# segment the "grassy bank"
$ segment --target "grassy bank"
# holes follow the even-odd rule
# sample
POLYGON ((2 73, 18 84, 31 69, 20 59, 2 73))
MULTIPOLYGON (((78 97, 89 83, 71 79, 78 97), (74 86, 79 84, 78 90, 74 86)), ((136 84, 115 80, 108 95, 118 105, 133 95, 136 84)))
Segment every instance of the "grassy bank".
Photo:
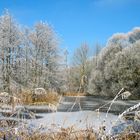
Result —
MULTIPOLYGON (((12 131, 8 131, 2 132, 0 134, 0 139, 7 140, 9 139, 14 140, 18 139, 21 140, 139 140, 140 138, 140 132, 132 132, 126 131, 124 132, 119 135, 111 136, 105 134, 103 130, 105 128, 101 128, 98 132, 95 132, 93 128, 89 128, 82 130, 77 129, 72 126, 71 127, 65 128, 58 128, 58 130, 57 131, 53 131, 43 132, 40 131, 42 128, 37 129, 33 131, 27 129, 23 129, 19 131, 18 131, 14 129, 12 131)), ((56 129, 54 125, 53 127, 56 129)))
POLYGON ((57 93, 53 92, 50 92, 46 94, 38 95, 34 96, 32 92, 29 90, 24 90, 20 95, 21 102, 25 105, 43 105, 52 104, 56 105, 59 101, 60 97, 57 93))

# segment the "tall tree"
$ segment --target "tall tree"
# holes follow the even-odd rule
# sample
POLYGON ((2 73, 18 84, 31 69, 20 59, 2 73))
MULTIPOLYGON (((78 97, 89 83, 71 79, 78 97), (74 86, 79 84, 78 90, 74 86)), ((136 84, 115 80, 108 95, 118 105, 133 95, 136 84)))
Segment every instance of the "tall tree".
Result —
POLYGON ((0 60, 2 65, 2 72, 3 90, 10 92, 10 81, 13 70, 13 65, 15 61, 15 52, 16 52, 18 47, 20 44, 20 32, 17 25, 16 24, 12 17, 9 13, 8 11, 5 11, 4 15, 0 17, 0 48, 1 52, 0 56, 1 56, 0 60))
POLYGON ((33 60, 35 64, 34 71, 34 81, 36 86, 42 86, 45 88, 53 88, 57 86, 57 75, 59 64, 58 45, 58 41, 54 31, 53 31, 52 27, 45 23, 40 22, 35 25, 34 29, 30 34, 30 40, 33 46, 33 60))
POLYGON ((73 77, 75 80, 74 79, 75 83, 75 87, 77 84, 77 89, 79 86, 79 92, 86 92, 87 86, 87 82, 89 74, 89 48, 87 44, 85 43, 84 43, 78 48, 77 48, 74 54, 73 61, 74 67, 73 72, 72 72, 74 77, 73 77))

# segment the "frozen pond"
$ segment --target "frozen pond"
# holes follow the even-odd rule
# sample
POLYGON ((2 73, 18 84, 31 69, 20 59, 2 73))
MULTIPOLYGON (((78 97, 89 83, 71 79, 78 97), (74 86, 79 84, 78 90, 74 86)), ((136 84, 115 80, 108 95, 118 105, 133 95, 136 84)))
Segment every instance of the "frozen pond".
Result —
MULTIPOLYGON (((118 117, 117 115, 113 114, 112 113, 116 112, 118 112, 115 114, 118 114, 124 111, 124 110, 137 103, 139 101, 116 101, 111 108, 110 113, 109 112, 107 119, 106 116, 107 108, 103 108, 103 110, 100 110, 100 113, 93 111, 96 109, 105 104, 109 102, 109 100, 107 100, 91 97, 93 96, 83 97, 78 97, 80 98, 80 102, 81 110, 83 111, 79 111, 79 107, 77 103, 71 111, 71 108, 73 105, 75 101, 76 97, 63 97, 60 104, 57 109, 59 111, 55 113, 49 113, 45 112, 46 106, 40 106, 39 108, 42 110, 38 111, 38 106, 36 110, 30 110, 37 113, 36 115, 42 116, 42 118, 33 120, 28 120, 28 123, 32 126, 36 128, 42 127, 48 129, 50 128, 51 130, 55 126, 60 128, 61 127, 65 128, 73 126, 77 128, 80 128, 85 129, 88 127, 92 127, 92 128, 97 130, 100 127, 104 125, 105 126, 107 131, 113 126, 116 121, 118 117)), ((37 107, 27 107, 29 110, 37 107)))
POLYGON ((113 124, 113 122, 115 122, 117 118, 117 116, 109 113, 107 119, 106 117, 106 113, 99 113, 92 111, 81 111, 77 112, 60 112, 44 114, 37 114, 44 117, 36 120, 29 120, 29 122, 37 127, 42 126, 48 128, 54 125, 56 125, 65 128, 65 127, 69 127, 73 126, 77 128, 81 128, 83 129, 88 127, 92 127, 96 130, 101 126, 106 125, 108 131, 110 129, 113 124))
POLYGON ((63 97, 57 109, 57 112, 52 113, 48 113, 48 106, 42 105, 44 106, 25 106, 27 110, 34 112, 37 115, 42 118, 34 119, 30 119, 24 120, 23 124, 27 124, 27 127, 36 128, 36 129, 41 128, 46 131, 47 130, 52 130, 52 131, 59 128, 59 129, 63 128, 72 127, 72 126, 76 128, 85 129, 91 127, 95 130, 97 130, 102 126, 106 126, 107 133, 109 131, 116 121, 118 117, 118 115, 114 115, 120 113, 131 106, 135 105, 136 103, 140 101, 116 101, 112 106, 110 112, 106 118, 107 107, 100 109, 100 113, 93 111, 99 108, 101 106, 111 101, 92 97, 87 96, 89 97, 78 97, 80 98, 80 102, 81 110, 83 111, 79 111, 79 105, 77 104, 76 103, 72 110, 71 108, 75 101, 76 97, 63 97))

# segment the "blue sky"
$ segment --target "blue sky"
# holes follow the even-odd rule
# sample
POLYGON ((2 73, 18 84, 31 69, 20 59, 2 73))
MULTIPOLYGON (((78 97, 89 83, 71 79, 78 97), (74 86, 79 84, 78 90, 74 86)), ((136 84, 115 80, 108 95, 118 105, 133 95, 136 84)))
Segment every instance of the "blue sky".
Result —
POLYGON ((38 21, 43 20, 41 21, 46 21, 53 26, 55 30, 61 38, 61 47, 68 49, 70 53, 73 53, 74 49, 80 46, 81 42, 87 42, 94 51, 94 46, 97 42, 103 44, 105 44, 107 40, 112 34, 120 32, 128 32, 134 27, 140 26, 140 0, 0 0, 0 13, 1 15, 5 8, 8 9, 17 21, 19 24, 26 25, 30 27, 34 25, 38 21))

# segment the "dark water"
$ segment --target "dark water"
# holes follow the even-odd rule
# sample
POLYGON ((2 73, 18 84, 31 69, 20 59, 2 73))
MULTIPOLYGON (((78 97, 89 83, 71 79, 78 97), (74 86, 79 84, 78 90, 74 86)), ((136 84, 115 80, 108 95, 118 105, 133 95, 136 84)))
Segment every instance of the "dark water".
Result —
MULTIPOLYGON (((110 100, 106 100, 98 98, 96 98, 92 96, 88 96, 84 97, 85 96, 81 97, 62 97, 62 99, 60 105, 58 107, 58 112, 67 112, 71 111, 73 112, 81 110, 84 111, 94 111, 103 105, 108 103, 112 101, 110 100), (75 104, 74 106, 72 105, 75 104), (77 102, 76 100, 77 98, 77 102)), ((139 101, 125 100, 127 101, 122 100, 118 100, 114 102, 110 110, 110 113, 118 114, 121 113, 128 108, 138 103, 139 103, 139 101)), ((108 110, 109 104, 100 109, 101 112, 106 112, 108 110)))

